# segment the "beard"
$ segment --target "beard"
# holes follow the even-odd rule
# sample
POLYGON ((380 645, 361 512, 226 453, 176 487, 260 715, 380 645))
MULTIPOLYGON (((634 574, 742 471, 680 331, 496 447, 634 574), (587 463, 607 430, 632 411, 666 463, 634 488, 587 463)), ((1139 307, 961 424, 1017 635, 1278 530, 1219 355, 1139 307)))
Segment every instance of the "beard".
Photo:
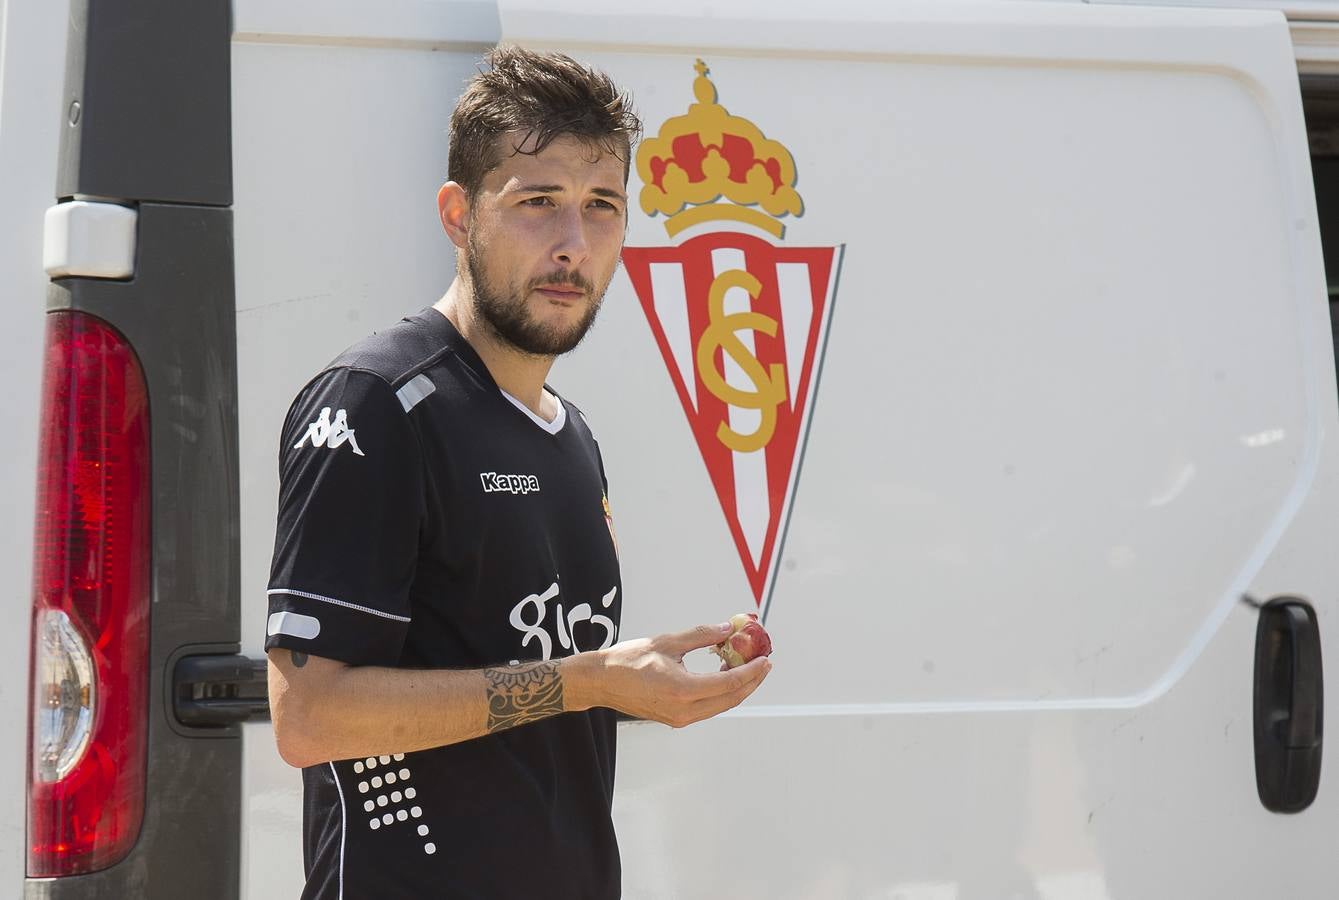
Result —
POLYGON ((476 315, 485 322, 496 337, 523 353, 534 356, 552 357, 568 353, 580 344, 593 325, 608 286, 608 281, 597 290, 593 284, 577 273, 557 273, 528 281, 519 293, 509 293, 506 288, 500 288, 489 280, 480 265, 481 253, 472 231, 468 239, 467 266, 472 287, 473 305, 476 315), (529 311, 527 301, 532 291, 545 285, 559 283, 573 285, 583 290, 589 299, 589 306, 581 320, 565 329, 537 320, 529 311))

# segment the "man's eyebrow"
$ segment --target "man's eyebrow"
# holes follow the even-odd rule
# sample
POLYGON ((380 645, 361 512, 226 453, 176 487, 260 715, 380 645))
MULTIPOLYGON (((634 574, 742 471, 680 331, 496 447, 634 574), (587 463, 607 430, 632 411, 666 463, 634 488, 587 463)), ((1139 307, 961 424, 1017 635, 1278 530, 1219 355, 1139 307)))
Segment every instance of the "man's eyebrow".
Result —
MULTIPOLYGON (((555 184, 524 184, 511 189, 514 193, 560 194, 565 192, 564 186, 555 184)), ((594 195, 626 202, 626 195, 616 190, 600 187, 594 187, 589 191, 594 195)))

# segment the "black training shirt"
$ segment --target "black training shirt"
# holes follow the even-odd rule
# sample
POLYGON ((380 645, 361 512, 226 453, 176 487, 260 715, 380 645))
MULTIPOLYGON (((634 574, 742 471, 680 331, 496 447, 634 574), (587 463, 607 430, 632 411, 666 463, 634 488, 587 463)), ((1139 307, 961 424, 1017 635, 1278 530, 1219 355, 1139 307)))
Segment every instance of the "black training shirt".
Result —
MULTIPOLYGON (((554 422, 546 423, 499 389, 476 354, 444 316, 431 307, 351 347, 304 388, 288 412, 281 440, 278 527, 270 582, 266 649, 280 647, 354 664, 412 668, 473 668, 555 658, 609 646, 616 640, 623 598, 599 447, 581 413, 564 399, 554 422)), ((561 715, 448 747, 317 765, 303 769, 305 900, 425 898, 615 898, 620 894, 620 862, 610 815, 615 768, 615 718, 607 708, 561 715)))

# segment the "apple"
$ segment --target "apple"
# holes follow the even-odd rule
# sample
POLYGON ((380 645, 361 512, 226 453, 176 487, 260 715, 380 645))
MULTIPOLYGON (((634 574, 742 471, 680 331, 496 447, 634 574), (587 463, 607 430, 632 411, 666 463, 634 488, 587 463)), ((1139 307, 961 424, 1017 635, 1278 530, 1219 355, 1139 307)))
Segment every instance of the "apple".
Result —
POLYGON ((767 656, 772 652, 771 639, 755 613, 741 613, 731 617, 730 622, 733 627, 732 633, 721 643, 712 648, 712 652, 719 656, 724 662, 724 668, 729 669, 742 665, 759 656, 767 656))

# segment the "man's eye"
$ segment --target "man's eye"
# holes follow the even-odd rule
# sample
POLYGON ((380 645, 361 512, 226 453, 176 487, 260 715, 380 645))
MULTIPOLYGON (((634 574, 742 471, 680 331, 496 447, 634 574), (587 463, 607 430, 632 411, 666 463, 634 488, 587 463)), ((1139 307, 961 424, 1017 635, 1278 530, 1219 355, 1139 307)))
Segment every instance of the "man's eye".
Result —
POLYGON ((617 211, 618 207, 606 200, 601 199, 592 200, 592 205, 602 208, 617 211))
POLYGON ((546 196, 537 196, 524 200, 523 205, 535 206, 537 207, 541 206, 552 205, 552 199, 546 196))

